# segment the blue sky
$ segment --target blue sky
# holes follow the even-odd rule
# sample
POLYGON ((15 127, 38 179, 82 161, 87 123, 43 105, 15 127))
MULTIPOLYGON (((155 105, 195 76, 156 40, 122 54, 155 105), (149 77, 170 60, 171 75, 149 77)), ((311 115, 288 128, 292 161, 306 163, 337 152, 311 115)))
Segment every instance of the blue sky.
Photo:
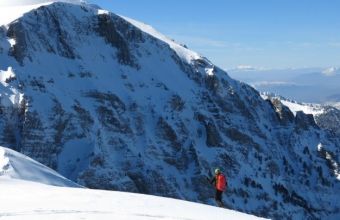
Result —
POLYGON ((264 68, 286 68, 319 67, 340 66, 340 1, 336 0, 209 0, 90 0, 90 2, 97 4, 104 8, 121 15, 127 16, 151 25, 161 32, 170 37, 207 57, 221 68, 230 69, 240 65, 246 65, 264 68))

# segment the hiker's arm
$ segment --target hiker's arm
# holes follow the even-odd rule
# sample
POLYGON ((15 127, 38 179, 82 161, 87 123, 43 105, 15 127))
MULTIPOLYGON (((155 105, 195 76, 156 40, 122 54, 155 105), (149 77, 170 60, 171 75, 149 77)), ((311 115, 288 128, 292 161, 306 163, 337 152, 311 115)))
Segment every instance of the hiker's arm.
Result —
POLYGON ((211 184, 215 184, 216 182, 216 177, 213 177, 210 181, 211 184))

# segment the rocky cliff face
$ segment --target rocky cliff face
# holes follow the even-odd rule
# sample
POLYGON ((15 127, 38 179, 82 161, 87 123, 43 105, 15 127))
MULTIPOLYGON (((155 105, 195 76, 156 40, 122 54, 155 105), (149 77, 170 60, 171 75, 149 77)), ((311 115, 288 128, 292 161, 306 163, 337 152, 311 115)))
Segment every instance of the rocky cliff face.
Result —
POLYGON ((213 168, 220 167, 227 175, 229 184, 225 197, 226 207, 277 219, 304 218, 336 218, 340 215, 338 195, 340 191, 339 176, 339 156, 340 142, 336 135, 317 126, 311 116, 301 113, 295 116, 285 107, 269 101, 264 101, 256 90, 245 84, 235 81, 205 58, 167 39, 147 26, 88 5, 75 5, 64 3, 54 3, 33 10, 11 23, 1 27, 0 36, 1 103, 0 136, 0 145, 10 147, 26 154, 58 171, 67 177, 88 187, 137 192, 171 197, 213 204, 213 189, 205 179, 213 168))
POLYGON ((324 109, 324 113, 316 116, 315 119, 319 126, 324 129, 328 130, 338 137, 340 136, 340 125, 339 127, 340 121, 340 110, 336 108, 329 106, 325 106, 324 109))
POLYGON ((270 101, 274 106, 276 110, 279 114, 280 118, 284 118, 287 120, 293 120, 295 114, 297 118, 301 117, 301 112, 303 112, 302 116, 303 115, 308 115, 305 121, 303 118, 302 122, 309 121, 309 124, 314 124, 314 125, 333 134, 334 137, 338 137, 340 133, 340 129, 339 125, 340 121, 340 110, 334 105, 305 103, 301 103, 288 99, 284 97, 273 94, 268 93, 264 93, 260 95, 266 100, 270 101))

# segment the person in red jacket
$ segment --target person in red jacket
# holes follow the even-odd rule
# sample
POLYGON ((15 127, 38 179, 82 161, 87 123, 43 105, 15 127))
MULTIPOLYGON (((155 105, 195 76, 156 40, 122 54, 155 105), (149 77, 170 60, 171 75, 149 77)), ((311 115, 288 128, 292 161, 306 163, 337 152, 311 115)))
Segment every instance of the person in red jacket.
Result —
POLYGON ((215 199, 217 204, 219 207, 223 207, 224 206, 222 200, 222 195, 223 193, 226 189, 227 183, 226 178, 219 168, 215 169, 215 175, 210 181, 211 184, 215 184, 214 185, 216 189, 215 199))

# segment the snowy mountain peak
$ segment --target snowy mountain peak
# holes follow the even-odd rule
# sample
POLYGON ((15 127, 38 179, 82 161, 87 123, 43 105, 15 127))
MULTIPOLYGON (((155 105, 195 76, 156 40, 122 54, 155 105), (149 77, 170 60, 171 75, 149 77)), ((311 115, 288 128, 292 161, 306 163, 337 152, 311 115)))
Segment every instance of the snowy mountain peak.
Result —
POLYGON ((86 4, 86 1, 80 0, 19 0, 15 1, 11 0, 3 0, 1 1, 0 2, 0 26, 9 24, 9 23, 14 21, 30 11, 38 8, 42 6, 51 4, 55 2, 61 2, 75 4, 86 4))
MULTIPOLYGON (((127 17, 120 17, 108 11, 102 9, 96 5, 84 4, 84 1, 77 0, 73 1, 71 0, 69 1, 66 0, 62 1, 28 1, 21 4, 18 3, 15 5, 3 3, 4 6, 0 6, 0 25, 10 26, 9 24, 19 18, 24 18, 24 14, 36 9, 40 12, 39 8, 42 6, 47 6, 56 3, 60 2, 64 3, 81 4, 89 11, 85 11, 74 13, 75 11, 71 14, 69 9, 63 12, 70 15, 68 16, 71 17, 70 21, 74 26, 78 21, 79 23, 81 18, 88 18, 92 16, 98 15, 100 19, 107 19, 111 17, 116 17, 115 19, 119 18, 127 24, 128 23, 133 26, 140 31, 159 40, 168 45, 171 49, 175 51, 178 57, 183 61, 189 64, 195 64, 195 63, 204 67, 206 75, 211 75, 215 74, 216 68, 208 59, 191 50, 169 38, 160 33, 151 26, 127 17)), ((13 48, 17 42, 14 36, 6 36, 9 38, 7 40, 11 48, 13 48)), ((108 28, 103 26, 99 28, 102 29, 108 28)), ((60 14, 54 14, 57 16, 63 16, 60 14)), ((41 17, 44 15, 40 14, 37 16, 41 17)), ((22 45, 23 48, 29 45, 22 45)), ((116 44, 119 42, 110 42, 116 44)), ((83 20, 81 23, 87 21, 83 20)), ((39 46, 35 46, 36 48, 39 46)))
POLYGON ((48 4, 54 2, 63 2, 75 4, 83 4, 87 2, 84 0, 14 0, 16 1, 10 0, 1 0, 0 5, 0 7, 13 6, 20 6, 31 5, 44 4, 48 4))
MULTIPOLYGON (((202 59, 202 58, 199 54, 188 49, 172 40, 160 33, 151 26, 146 24, 127 17, 122 17, 132 24, 145 32, 158 39, 162 41, 167 43, 172 49, 176 51, 178 55, 189 63, 190 63, 194 60, 202 59)), ((204 60, 210 64, 211 64, 210 61, 204 60)))

